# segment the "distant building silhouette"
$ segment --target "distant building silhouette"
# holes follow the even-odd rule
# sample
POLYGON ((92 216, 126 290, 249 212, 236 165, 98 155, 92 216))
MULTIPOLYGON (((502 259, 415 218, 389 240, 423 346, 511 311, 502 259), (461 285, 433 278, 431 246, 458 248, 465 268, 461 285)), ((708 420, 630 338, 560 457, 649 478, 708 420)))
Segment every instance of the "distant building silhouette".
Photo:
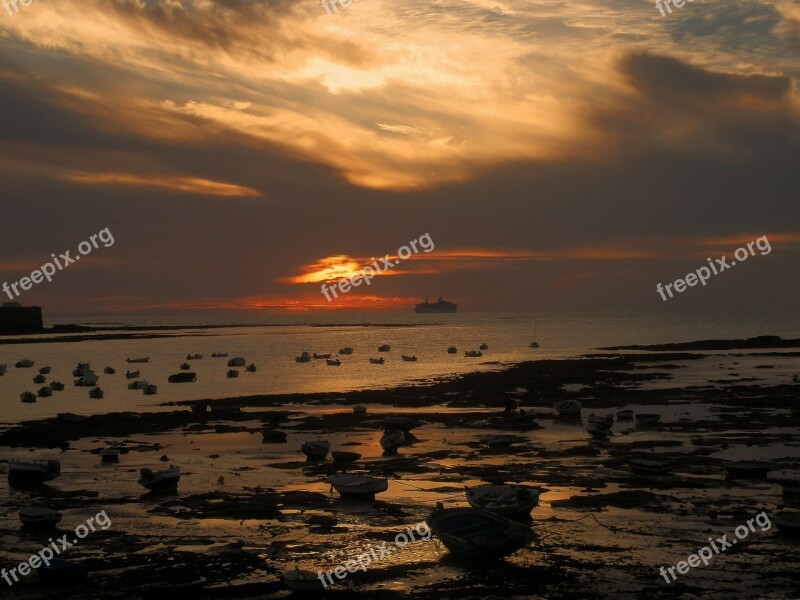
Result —
POLYGON ((24 307, 15 302, 5 302, 0 308, 0 334, 4 335, 30 333, 38 333, 43 331, 43 325, 42 310, 40 306, 24 307))

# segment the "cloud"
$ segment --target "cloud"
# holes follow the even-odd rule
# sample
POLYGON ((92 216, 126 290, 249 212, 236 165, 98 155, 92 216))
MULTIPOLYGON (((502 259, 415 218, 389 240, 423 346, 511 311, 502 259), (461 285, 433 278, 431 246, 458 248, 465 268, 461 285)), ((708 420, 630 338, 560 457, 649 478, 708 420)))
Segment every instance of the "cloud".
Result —
POLYGON ((160 188, 194 194, 225 197, 251 197, 262 195, 257 190, 243 186, 213 181, 207 179, 191 177, 159 176, 145 176, 126 173, 96 173, 72 172, 63 176, 64 180, 87 185, 126 186, 160 188))

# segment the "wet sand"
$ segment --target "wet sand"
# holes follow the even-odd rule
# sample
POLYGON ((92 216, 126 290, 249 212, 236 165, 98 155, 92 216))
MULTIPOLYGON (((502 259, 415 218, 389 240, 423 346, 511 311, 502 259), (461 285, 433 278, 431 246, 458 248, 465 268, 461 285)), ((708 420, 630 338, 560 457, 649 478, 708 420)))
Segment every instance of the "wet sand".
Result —
POLYGON ((448 506, 466 506, 463 487, 493 480, 520 481, 543 489, 527 547, 499 563, 468 563, 455 558, 434 538, 415 542, 330 587, 324 595, 334 598, 696 598, 799 598, 800 588, 796 573, 800 550, 797 539, 762 530, 668 585, 659 573, 708 544, 708 537, 732 536, 734 529, 759 513, 793 508, 774 479, 800 469, 800 419, 788 410, 797 404, 800 384, 767 382, 737 374, 744 370, 742 357, 672 352, 523 363, 501 371, 476 373, 432 384, 351 393, 260 396, 207 402, 213 410, 199 416, 178 402, 171 412, 98 415, 76 422, 53 419, 25 423, 0 432, 2 458, 60 458, 63 475, 35 491, 3 487, 0 496, 0 560, 6 569, 39 550, 53 533, 19 531, 16 509, 24 505, 44 506, 62 511, 59 537, 102 509, 113 520, 109 530, 92 532, 65 556, 91 568, 90 581, 78 587, 47 587, 33 574, 9 588, 0 580, 6 598, 137 598, 152 584, 179 585, 204 577, 203 592, 183 595, 214 598, 288 598, 279 574, 295 566, 325 572, 424 520, 438 501, 448 506), (389 490, 368 503, 341 500, 324 479, 340 465, 306 462, 298 447, 304 440, 329 439, 333 448, 360 452, 363 457, 348 470, 389 478, 389 490), (568 397, 582 400, 585 415, 613 413, 622 408, 663 415, 661 424, 641 430, 633 422, 617 421, 609 441, 593 441, 578 422, 557 418, 551 402, 568 397), (412 416, 423 423, 396 456, 382 456, 379 444, 383 418, 389 415, 412 416), (183 469, 178 493, 146 496, 136 482, 140 468, 160 469, 172 463, 183 469), (773 460, 772 480, 726 480, 722 460, 748 459, 773 460), (649 452, 676 459, 674 474, 662 477, 635 476, 629 468, 630 456, 649 452), (682 376, 710 361, 726 375, 701 385, 684 385, 682 376), (264 425, 288 432, 286 444, 262 444, 260 430, 264 425), (500 432, 521 438, 510 448, 489 448, 484 437, 500 432), (124 450, 118 465, 101 465, 97 451, 108 446, 124 450), (504 413, 504 400, 517 398, 526 415, 504 413), (352 414, 352 405, 363 402, 369 407, 366 417, 352 414))

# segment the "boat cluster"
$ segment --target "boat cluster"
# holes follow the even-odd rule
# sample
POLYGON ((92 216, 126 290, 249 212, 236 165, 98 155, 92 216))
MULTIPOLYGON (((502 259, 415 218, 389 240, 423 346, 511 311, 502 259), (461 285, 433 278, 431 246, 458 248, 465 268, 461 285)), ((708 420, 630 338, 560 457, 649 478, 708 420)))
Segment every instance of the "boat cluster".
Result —
MULTIPOLYGON (((613 414, 598 416, 591 412, 583 426, 593 439, 603 440, 613 436, 612 429, 615 422, 635 421, 637 429, 645 429, 653 427, 659 424, 661 420, 661 415, 653 413, 636 413, 630 409, 622 409, 613 414)), ((562 420, 568 421, 572 420, 579 421, 581 417, 582 403, 576 399, 566 399, 553 402, 553 406, 562 420)))
MULTIPOLYGON (((332 353, 311 353, 304 351, 294 359, 298 363, 307 363, 316 360, 325 360, 327 365, 332 366, 341 366, 342 362, 340 358, 334 358, 332 353)), ((479 350, 471 350, 464 353, 466 357, 479 357, 483 356, 483 351, 488 350, 488 344, 485 343, 481 345, 479 350)), ((338 351, 338 356, 346 356, 353 355, 354 351, 352 347, 345 347, 338 351)), ((385 357, 380 356, 378 357, 368 357, 369 364, 385 364, 385 357)), ((401 354, 401 360, 404 362, 417 362, 418 358, 416 355, 401 354)), ((388 344, 382 344, 377 349, 377 353, 389 353, 392 347, 388 344)), ((458 351, 456 346, 451 346, 447 348, 447 354, 456 354, 458 351)))

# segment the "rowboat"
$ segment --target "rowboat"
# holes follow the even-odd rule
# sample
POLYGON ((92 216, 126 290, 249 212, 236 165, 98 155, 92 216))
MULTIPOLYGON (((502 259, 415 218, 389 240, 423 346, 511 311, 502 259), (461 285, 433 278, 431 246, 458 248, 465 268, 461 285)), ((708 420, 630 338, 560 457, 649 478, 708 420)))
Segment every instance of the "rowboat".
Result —
POLYGON ((485 351, 489 349, 489 348, 488 344, 484 343, 480 345, 479 348, 481 351, 485 351))
POLYGON ((108 448, 100 450, 101 462, 119 462, 120 449, 108 448))
POLYGON ((252 363, 251 364, 247 366, 245 370, 248 372, 256 372, 257 370, 256 364, 252 363))
POLYGON ((573 399, 566 399, 553 402, 553 406, 558 413, 563 416, 579 416, 582 408, 582 404, 579 400, 573 399))
POLYGON ((39 374, 45 375, 50 373, 51 371, 51 367, 49 366, 44 366, 39 369, 39 374))
POLYGON ((15 363, 15 367, 18 368, 28 368, 33 367, 34 363, 35 362, 29 359, 21 359, 15 363))
POLYGON ((526 516, 530 514, 531 510, 537 506, 539 501, 540 491, 528 486, 504 484, 485 484, 472 487, 465 487, 467 502, 474 508, 483 509, 498 515, 509 517, 516 516, 526 516))
POLYGON ((457 352, 457 347, 455 346, 450 346, 449 348, 448 346, 447 353, 450 354, 456 354, 457 352))
POLYGON ((152 384, 149 384, 143 388, 143 391, 144 395, 154 395, 156 394, 158 389, 156 385, 152 384))
POLYGON ((201 354, 197 354, 191 355, 193 354, 189 354, 186 356, 186 360, 198 360, 203 359, 203 355, 201 354))
POLYGON ((495 559, 504 557, 524 547, 527 541, 526 528, 520 524, 482 509, 472 508, 451 508, 449 509, 437 509, 426 518, 426 524, 452 554, 463 558, 474 559, 495 559))
POLYGON ((314 352, 313 357, 315 360, 328 359, 331 357, 331 353, 319 354, 315 353, 314 352))
POLYGON ((388 344, 384 344, 378 347, 378 352, 389 352, 391 348, 392 347, 388 344))
POLYGON ((111 375, 115 374, 116 372, 116 370, 114 368, 110 367, 105 367, 104 370, 104 374, 111 375))
POLYGON ((126 379, 134 379, 140 377, 140 371, 136 370, 138 371, 126 371, 126 379))
POLYGON ((215 352, 217 353, 213 353, 210 355, 214 358, 224 358, 228 356, 228 353, 223 353, 215 352))
POLYGON ((465 357, 482 357, 482 352, 474 350, 470 350, 465 352, 465 357))
POLYGON ((102 389, 98 387, 96 387, 89 391, 89 397, 93 399, 102 399, 104 395, 104 393, 102 389))
POLYGON ((380 444, 386 454, 392 454, 397 452, 397 449, 403 445, 405 441, 405 434, 401 431, 389 431, 382 436, 380 440, 380 444))
POLYGON ((37 392, 39 397, 48 397, 52 396, 53 392, 52 388, 48 386, 45 386, 41 388, 37 392))
POLYGON ((140 470, 140 478, 137 482, 150 491, 162 491, 177 488, 181 475, 180 468, 172 466, 170 468, 162 471, 154 472, 150 469, 144 468, 140 470))
POLYGON ((50 383, 50 386, 53 391, 62 391, 65 389, 65 385, 62 382, 58 381, 54 381, 50 383))
POLYGON ((311 357, 310 357, 308 352, 301 352, 303 353, 299 356, 295 358, 295 361, 299 363, 309 362, 311 361, 311 357))
POLYGON ((74 380, 74 386, 82 386, 91 387, 96 385, 100 377, 92 370, 86 370, 82 376, 74 380))
POLYGON ((301 450, 306 456, 309 461, 316 460, 324 460, 327 456, 330 450, 330 443, 326 440, 319 440, 315 441, 304 442, 301 446, 301 450))
POLYGON ((364 476, 348 474, 331 474, 328 479, 334 489, 342 496, 362 496, 371 497, 388 489, 388 481, 384 478, 375 478, 364 476))
POLYGON ((347 347, 340 349, 337 354, 344 355, 352 355, 353 353, 353 348, 351 347, 347 347))
POLYGON ((79 362, 75 368, 74 368, 72 373, 74 377, 82 377, 90 368, 90 363, 85 363, 79 362))
POLYGON ((235 369, 231 369, 227 371, 227 377, 230 378, 235 378, 239 376, 239 371, 235 369))
POLYGON ((23 507, 18 510, 19 519, 24 527, 33 528, 54 528, 62 519, 62 514, 54 510, 43 508, 27 507, 23 507))
POLYGON ((32 381, 36 384, 42 384, 46 382, 46 376, 41 374, 36 376, 35 376, 32 381))
POLYGON ((335 463, 351 463, 356 461, 361 458, 361 454, 355 452, 341 451, 332 451, 331 454, 332 458, 335 463))
POLYGON ((60 475, 61 471, 60 461, 53 459, 43 461, 29 461, 29 462, 13 460, 9 460, 8 481, 11 483, 42 483, 54 479, 60 475))
POLYGON ((145 380, 138 380, 128 384, 128 389, 135 390, 143 390, 148 384, 149 386, 149 382, 145 380))
POLYGON ((191 365, 187 362, 184 362, 179 366, 180 370, 185 371, 187 371, 191 369, 191 365))

